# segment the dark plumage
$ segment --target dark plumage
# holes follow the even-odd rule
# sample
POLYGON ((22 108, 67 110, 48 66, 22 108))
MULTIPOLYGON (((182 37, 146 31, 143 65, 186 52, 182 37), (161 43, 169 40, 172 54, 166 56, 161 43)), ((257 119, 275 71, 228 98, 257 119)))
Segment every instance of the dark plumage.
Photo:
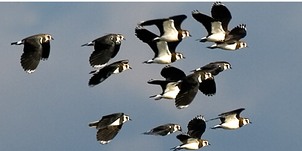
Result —
POLYGON ((219 74, 219 73, 228 69, 231 69, 232 68, 230 63, 225 61, 217 61, 215 62, 211 62, 201 67, 194 70, 192 71, 206 70, 210 72, 211 72, 212 75, 215 76, 219 74))
POLYGON ((141 23, 137 24, 141 26, 146 26, 155 25, 157 26, 160 32, 160 36, 153 39, 154 40, 160 40, 168 42, 179 41, 180 41, 185 38, 190 36, 190 34, 188 30, 185 30, 181 29, 181 23, 188 17, 185 15, 178 15, 167 18, 157 19, 156 19, 139 22, 141 23))
POLYGON ((205 94, 207 89, 212 87, 207 86, 201 87, 204 89, 199 89, 201 85, 203 85, 205 80, 212 80, 212 83, 205 83, 208 84, 215 84, 212 76, 211 73, 205 71, 199 70, 201 71, 197 71, 185 77, 179 82, 179 86, 180 90, 175 99, 175 104, 178 109, 182 109, 188 107, 191 103, 195 97, 198 91, 199 90, 205 94))
POLYGON ((151 97, 156 99, 157 100, 162 98, 171 99, 175 99, 175 104, 177 108, 181 109, 186 107, 192 102, 196 95, 198 91, 199 90, 205 94, 208 95, 211 95, 206 93, 214 91, 212 90, 208 90, 210 87, 210 89, 215 88, 215 83, 211 74, 211 73, 201 70, 202 71, 197 71, 187 76, 186 75, 183 71, 175 67, 171 66, 167 66, 162 69, 161 74, 165 79, 166 80, 151 80, 147 82, 150 84, 160 85, 162 89, 162 93, 160 94, 151 96, 151 97), (204 82, 207 81, 210 80, 213 82, 204 82), (214 86, 211 85, 214 84, 214 86))
POLYGON ((89 82, 89 86, 94 86, 102 82, 107 79, 107 78, 113 74, 121 73, 122 72, 126 70, 131 69, 130 65, 127 63, 130 61, 126 60, 122 60, 115 62, 111 64, 107 65, 104 67, 98 70, 90 72, 94 75, 90 78, 89 82))
POLYGON ((21 55, 21 65, 26 72, 29 73, 33 73, 36 69, 40 61, 40 60, 44 60, 48 59, 50 52, 50 40, 53 40, 53 37, 49 34, 38 34, 23 39, 17 42, 12 42, 11 45, 24 45, 22 57, 21 55))
POLYGON ((94 46, 94 50, 89 59, 90 65, 95 68, 101 68, 105 66, 109 61, 111 59, 115 57, 119 51, 120 50, 121 42, 126 39, 124 37, 122 34, 108 34, 104 36, 103 36, 92 41, 81 46, 94 46))
POLYGON ((177 131, 182 131, 181 126, 178 124, 169 123, 167 124, 161 125, 151 129, 151 130, 148 131, 143 133, 143 134, 150 135, 164 136, 168 135, 177 131))
POLYGON ((224 50, 228 50, 233 51, 244 48, 248 47, 246 42, 242 41, 241 39, 245 37, 247 34, 246 26, 245 24, 241 24, 231 30, 228 34, 226 34, 224 41, 220 41, 216 42, 211 46, 207 47, 211 49, 220 48, 224 50))
POLYGON ((177 139, 178 139, 183 143, 171 149, 175 150, 174 151, 182 149, 192 150, 196 150, 206 146, 210 145, 208 141, 204 139, 201 138, 202 134, 205 132, 206 126, 205 120, 203 116, 199 115, 194 118, 189 122, 187 127, 188 129, 188 130, 187 134, 181 134, 177 135, 177 139))
POLYGON ((212 42, 223 41, 225 38, 226 33, 227 35, 228 29, 228 25, 230 21, 232 18, 231 14, 227 7, 220 2, 215 2, 212 7, 211 12, 212 17, 209 16, 202 13, 201 13, 197 10, 192 11, 192 15, 194 19, 201 23, 206 29, 208 33, 208 35, 207 36, 200 39, 200 42, 204 42, 208 41, 212 42))
POLYGON ((179 80, 180 80, 186 76, 184 72, 181 70, 175 67, 168 65, 169 66, 165 66, 161 71, 161 75, 166 79, 164 80, 153 80, 153 79, 148 81, 148 84, 151 84, 160 85, 162 89, 162 93, 157 95, 150 96, 150 98, 154 98, 156 100, 163 99, 161 98, 170 99, 175 99, 180 90, 180 89, 178 86, 178 84, 179 80))
POLYGON ((180 59, 184 58, 183 54, 176 52, 176 48, 180 42, 180 41, 169 42, 163 41, 155 41, 154 39, 159 36, 149 31, 141 26, 140 26, 135 29, 135 33, 137 37, 138 38, 143 42, 148 44, 150 46, 154 53, 154 57, 151 59, 144 62, 149 64, 152 63, 165 64, 169 64, 174 62, 180 59))
POLYGON ((117 135, 119 131, 122 127, 124 123, 130 120, 131 120, 129 116, 124 114, 125 113, 114 113, 112 114, 106 115, 101 118, 100 120, 89 123, 89 127, 94 127, 98 130, 96 135, 97 141, 98 141, 102 144, 106 144, 108 143, 117 135))

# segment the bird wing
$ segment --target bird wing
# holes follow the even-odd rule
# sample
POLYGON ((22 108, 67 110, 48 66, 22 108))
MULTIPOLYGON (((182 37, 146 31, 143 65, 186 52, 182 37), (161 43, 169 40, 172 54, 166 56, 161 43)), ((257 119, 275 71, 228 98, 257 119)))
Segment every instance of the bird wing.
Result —
POLYGON ((212 22, 214 22, 214 19, 211 17, 207 15, 201 13, 197 10, 193 10, 195 11, 192 11, 192 15, 194 19, 201 23, 205 28, 207 30, 208 34, 211 34, 212 32, 212 22))
POLYGON ((111 126, 105 127, 101 129, 98 130, 96 135, 97 141, 98 141, 102 144, 106 144, 110 142, 118 133, 122 127, 122 125, 117 125, 119 126, 111 126))
POLYGON ((34 71, 37 67, 41 59, 42 55, 42 46, 39 42, 39 40, 32 38, 28 39, 25 39, 24 43, 23 54, 21 56, 21 65, 25 71, 34 71))
POLYGON ((176 136, 177 139, 181 141, 181 142, 185 144, 186 142, 187 144, 188 139, 192 138, 191 137, 185 134, 180 134, 176 136))
POLYGON ((225 122, 229 121, 227 120, 239 119, 240 115, 240 113, 244 110, 246 109, 242 108, 238 108, 240 109, 236 109, 228 112, 222 113, 217 116, 219 116, 223 119, 224 119, 225 122))
POLYGON ((167 18, 164 18, 160 19, 156 19, 144 21, 138 24, 141 26, 145 26, 156 25, 158 28, 160 32, 160 35, 163 35, 165 31, 164 30, 164 21, 170 20, 167 18))
POLYGON ((241 24, 232 29, 226 37, 224 41, 226 42, 233 41, 238 41, 243 38, 247 35, 246 26, 245 24, 241 24))
POLYGON ((204 94, 208 96, 211 96, 215 95, 216 91, 216 84, 214 78, 209 78, 211 79, 203 80, 199 85, 199 90, 204 94))
POLYGON ((160 85, 163 91, 163 93, 166 88, 168 83, 172 82, 174 81, 160 80, 149 80, 147 83, 149 84, 160 85))
POLYGON ((171 53, 175 53, 176 52, 176 48, 178 45, 182 40, 177 40, 179 41, 171 42, 167 42, 168 48, 168 49, 171 53))
POLYGON ((102 45, 99 44, 95 45, 95 51, 93 51, 93 52, 90 56, 89 61, 92 67, 93 66, 103 65, 107 63, 109 63, 107 62, 111 59, 111 55, 114 51, 114 45, 113 42, 111 46, 107 45, 100 46, 102 45))
POLYGON ((174 16, 168 18, 174 20, 174 26, 176 29, 177 30, 181 30, 181 23, 188 17, 185 15, 178 15, 174 16))
POLYGON ((159 135, 164 136, 170 134, 172 131, 173 133, 173 125, 171 124, 163 124, 165 125, 161 125, 154 128, 149 131, 144 133, 145 134, 159 135))
POLYGON ((175 103, 176 107, 180 109, 186 107, 192 102, 196 95, 198 91, 199 85, 199 83, 197 79, 195 74, 191 74, 184 78, 179 84, 180 91, 177 95, 175 99, 175 103))
POLYGON ((187 129, 188 127, 188 131, 187 134, 192 137, 195 138, 199 138, 199 140, 204 132, 205 132, 206 126, 205 120, 203 116, 199 115, 200 116, 197 116, 191 120, 188 124, 187 129))
POLYGON ((115 113, 107 115, 106 115, 101 118, 98 123, 97 129, 98 129, 109 126, 111 124, 116 121, 116 120, 124 115, 124 113, 115 113))
POLYGON ((50 52, 50 42, 49 41, 47 42, 42 43, 42 57, 41 55, 42 58, 40 59, 44 60, 48 59, 50 52))
POLYGON ((212 7, 211 12, 212 17, 216 20, 220 21, 222 24, 222 28, 225 30, 223 31, 228 31, 228 25, 230 21, 232 18, 231 14, 227 7, 220 2, 215 2, 212 7))
POLYGON ((157 57, 158 51, 157 45, 155 40, 154 42, 153 40, 155 38, 159 36, 155 34, 146 29, 141 26, 139 26, 135 28, 135 34, 137 37, 138 38, 143 42, 148 44, 156 55, 157 57))
POLYGON ((167 79, 165 80, 170 80, 177 81, 182 79, 187 76, 186 75, 182 70, 181 70, 177 68, 170 65, 166 66, 161 70, 161 75, 165 78, 167 79))
POLYGON ((102 68, 95 72, 91 78, 90 78, 89 82, 89 86, 94 86, 102 82, 108 78, 110 76, 111 76, 116 69, 121 67, 123 64, 127 64, 128 62, 128 60, 120 60, 122 61, 118 61, 108 65, 102 68))

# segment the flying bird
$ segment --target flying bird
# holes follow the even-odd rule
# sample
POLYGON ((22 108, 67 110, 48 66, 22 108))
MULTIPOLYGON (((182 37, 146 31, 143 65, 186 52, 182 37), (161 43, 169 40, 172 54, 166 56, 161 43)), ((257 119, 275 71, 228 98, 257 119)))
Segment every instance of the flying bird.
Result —
POLYGON ((232 68, 230 63, 225 61, 217 61, 215 62, 211 62, 201 67, 194 70, 192 70, 192 72, 196 72, 197 71, 203 70, 211 73, 213 77, 212 78, 211 80, 207 80, 203 81, 203 83, 199 86, 199 90, 205 94, 205 95, 210 96, 217 94, 216 93, 216 84, 214 78, 214 76, 216 76, 221 72, 232 68))
POLYGON ((208 35, 207 36, 200 39, 200 42, 208 42, 206 41, 212 42, 223 41, 228 31, 228 25, 230 21, 232 18, 232 16, 230 12, 227 7, 220 2, 215 2, 212 6, 211 13, 212 17, 209 16, 205 14, 201 13, 197 10, 193 10, 192 13, 193 18, 199 22, 204 26, 208 33, 208 35))
POLYGON ((176 52, 176 48, 180 42, 181 41, 166 42, 168 41, 155 41, 154 39, 159 36, 149 31, 141 26, 139 26, 135 28, 135 33, 137 37, 138 38, 143 42, 148 44, 150 46, 154 53, 154 57, 151 59, 144 62, 144 63, 151 64, 149 63, 165 64, 169 64, 181 59, 185 58, 183 54, 178 52, 176 52))
POLYGON ((232 18, 231 14, 227 7, 220 2, 215 2, 212 7, 211 12, 212 17, 209 16, 199 12, 198 10, 193 10, 192 13, 193 18, 202 24, 206 29, 208 33, 209 34, 205 37, 202 38, 198 41, 203 42, 207 42, 207 41, 216 43, 213 45, 208 47, 206 47, 211 49, 220 48, 224 50, 232 50, 232 51, 247 47, 247 43, 241 40, 240 39, 244 38, 247 34, 246 28, 246 24, 240 24, 234 28, 230 31, 228 28, 229 23, 232 18))
POLYGON ((201 67, 194 70, 193 69, 193 73, 194 71, 205 70, 210 71, 213 76, 217 76, 220 72, 230 69, 232 69, 232 67, 230 63, 226 61, 214 61, 216 62, 211 62, 201 67))
POLYGON ((210 94, 206 94, 207 91, 211 92, 211 89, 210 91, 206 89, 213 88, 212 84, 215 84, 214 79, 211 73, 206 71, 200 70, 188 75, 181 80, 178 85, 178 86, 180 90, 175 99, 175 105, 178 109, 182 109, 188 107, 194 99, 198 91, 199 90, 205 94, 208 95, 210 94), (206 82, 206 86, 203 86, 203 84, 208 80, 212 81, 210 82, 206 82), (201 86, 204 89, 200 89, 201 86))
POLYGON ((246 24, 241 24, 231 30, 225 37, 224 41, 218 41, 213 44, 214 45, 207 47, 211 49, 220 48, 224 50, 234 51, 240 49, 248 47, 247 43, 241 40, 243 38, 247 35, 246 24))
POLYGON ((90 65, 95 68, 101 68, 105 66, 106 66, 110 59, 114 58, 117 54, 119 52, 122 41, 126 39, 124 37, 122 34, 108 34, 104 36, 103 36, 92 41, 82 45, 83 46, 94 46, 94 50, 89 59, 90 65))
POLYGON ((248 118, 240 117, 240 113, 244 110, 246 109, 244 108, 240 108, 231 111, 219 114, 217 118, 211 119, 209 121, 217 119, 220 119, 221 123, 212 127, 212 129, 223 128, 221 129, 234 130, 240 128, 243 126, 248 124, 251 123, 249 119, 248 118))
POLYGON ((153 80, 153 79, 148 81, 148 84, 160 85, 162 89, 162 93, 156 95, 150 96, 150 98, 154 98, 156 100, 163 99, 161 98, 168 99, 175 99, 180 90, 179 86, 178 88, 179 80, 183 79, 186 75, 183 71, 175 67, 168 65, 161 70, 161 75, 166 79, 164 80, 153 80))
POLYGON ((182 131, 182 129, 180 125, 179 124, 169 123, 168 124, 164 124, 151 129, 151 130, 148 131, 143 133, 143 134, 148 135, 164 136, 171 134, 178 131, 182 131))
POLYGON ((180 134, 176 136, 176 137, 183 143, 170 149, 173 149, 175 151, 183 149, 190 150, 196 150, 209 145, 209 141, 201 138, 202 134, 204 133, 206 128, 206 124, 205 120, 203 116, 199 115, 192 119, 188 124, 188 127, 187 125, 188 130, 187 134, 180 134))
MULTIPOLYGON (((154 98, 156 100, 163 99, 161 98, 170 99, 175 99, 175 104, 178 109, 181 109, 187 107, 192 102, 196 95, 198 91, 199 90, 205 94, 208 88, 212 88, 211 84, 215 84, 215 82, 208 82, 208 84, 203 86, 199 86, 204 84, 204 81, 211 80, 213 80, 211 73, 202 70, 198 71, 195 72, 187 76, 186 75, 183 71, 175 67, 168 65, 162 69, 161 74, 165 79, 166 80, 153 80, 153 79, 147 82, 150 84, 160 85, 162 89, 162 93, 157 95, 150 96, 150 98, 154 98), (206 90, 200 89, 198 88, 201 87, 205 89, 206 90)), ((211 89, 210 92, 212 91, 211 89)))
POLYGON ((160 36, 158 37, 156 37, 152 40, 159 40, 169 42, 180 41, 185 38, 191 36, 188 30, 183 30, 181 27, 182 22, 188 17, 185 15, 175 15, 177 16, 172 16, 168 18, 156 19, 151 20, 143 21, 138 24, 140 26, 145 26, 156 25, 158 28, 160 32, 160 36))
POLYGON ((127 60, 121 60, 116 62, 115 62, 111 64, 107 65, 106 66, 102 68, 91 72, 93 75, 90 79, 88 84, 92 87, 102 82, 107 79, 107 78, 113 74, 117 74, 129 69, 132 69, 129 64, 129 61, 127 60))
POLYGON ((112 114, 111 114, 103 116, 100 120, 89 123, 88 127, 93 127, 97 129, 98 130, 96 135, 97 141, 98 141, 102 144, 108 144, 118 133, 122 127, 124 123, 130 120, 131 120, 129 116, 123 113, 114 113, 112 114))
POLYGON ((50 40, 53 40, 53 37, 49 34, 36 34, 38 35, 33 35, 16 42, 12 42, 11 45, 24 45, 23 52, 23 53, 21 56, 21 65, 26 72, 29 73, 33 73, 36 69, 41 59, 42 60, 47 60, 49 56, 50 52, 50 40))

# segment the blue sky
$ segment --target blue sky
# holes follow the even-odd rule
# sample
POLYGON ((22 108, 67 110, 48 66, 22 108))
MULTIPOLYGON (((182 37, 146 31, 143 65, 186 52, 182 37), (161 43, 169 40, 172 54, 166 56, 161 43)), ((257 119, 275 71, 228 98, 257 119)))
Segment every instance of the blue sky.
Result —
MULTIPOLYGON (((202 114, 207 119, 215 117, 220 113, 242 107, 247 109, 241 113, 245 117, 249 117, 253 123, 238 130, 231 131, 206 129, 203 138, 208 139, 212 145, 201 149, 206 151, 215 150, 242 150, 251 151, 264 149, 269 151, 284 150, 293 150, 299 148, 302 137, 301 129, 302 123, 299 119, 301 103, 302 73, 300 69, 302 53, 300 48, 302 31, 301 26, 302 3, 264 3, 255 2, 243 3, 223 2, 231 11, 233 18, 229 25, 230 29, 241 23, 247 24, 248 33, 245 39, 250 47, 234 52, 219 50, 210 50, 206 48, 211 43, 200 43, 195 40, 206 35, 205 29, 191 15, 191 11, 197 9, 201 12, 210 14, 212 2, 132 3, 109 2, 87 3, 61 3, 1 3, 0 8, 0 44, 1 48, 0 63, 1 72, 0 83, 0 151, 16 150, 31 151, 42 150, 46 151, 63 150, 81 151, 86 150, 95 151, 104 150, 108 151, 121 150, 165 151, 179 144, 174 134, 165 137, 147 136, 140 134, 155 126, 170 122, 179 123, 186 132, 187 122, 197 115, 202 114), (192 37, 184 40, 176 49, 184 53, 186 59, 171 64, 187 72, 213 61, 225 60, 232 64, 233 69, 224 72, 216 77, 217 94, 211 98, 199 93, 188 108, 181 110, 176 109, 173 101, 165 100, 155 101, 147 97, 161 92, 160 87, 146 84, 149 79, 160 79, 160 71, 164 65, 147 65, 142 62, 153 57, 151 49, 135 37, 134 30, 138 22, 145 20, 172 16, 185 13, 188 17, 181 26, 191 32, 192 37), (119 53, 111 62, 128 58, 133 69, 117 75, 113 75, 99 85, 92 88, 88 87, 89 73, 92 69, 89 65, 88 59, 93 50, 93 47, 79 47, 83 44, 102 36, 108 33, 122 33, 127 40, 123 42, 119 53), (40 63, 35 73, 31 74, 25 73, 21 67, 20 62, 23 46, 11 46, 10 43, 37 33, 51 33, 55 40, 51 42, 51 51, 49 59, 40 63), (88 123, 98 119, 102 116, 116 112, 123 112, 131 116, 132 120, 124 125, 122 129, 112 142, 106 145, 99 145, 95 138, 96 130, 88 127, 88 123)), ((212 121, 206 126, 211 127, 220 121, 212 121)), ((157 28, 151 28, 155 33, 157 28)))

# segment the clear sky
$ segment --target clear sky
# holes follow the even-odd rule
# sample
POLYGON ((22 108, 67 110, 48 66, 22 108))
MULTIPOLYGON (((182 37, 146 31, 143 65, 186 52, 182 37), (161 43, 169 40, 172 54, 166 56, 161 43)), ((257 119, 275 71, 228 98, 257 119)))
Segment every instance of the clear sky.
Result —
MULTIPOLYGON (((245 39, 250 47, 233 52, 218 50, 211 50, 207 48, 211 43, 201 43, 195 40, 206 35, 204 27, 191 16, 191 11, 197 9, 201 12, 209 14, 213 2, 136 3, 105 2, 91 3, 0 3, 0 43, 1 49, 0 62, 0 151, 21 151, 61 151, 65 150, 80 151, 86 150, 93 151, 114 151, 118 150, 137 151, 166 151, 180 143, 173 134, 165 137, 147 136, 140 134, 153 127, 170 122, 179 123, 186 132, 188 122, 197 115, 204 115, 206 119, 214 118, 222 112, 228 111, 242 107, 247 109, 241 113, 245 117, 249 117, 253 123, 235 131, 213 130, 208 128, 220 122, 216 121, 208 122, 203 138, 208 139, 212 145, 201 149, 205 151, 242 150, 248 151, 263 150, 271 151, 294 150, 301 147, 302 136, 300 114, 302 81, 301 62, 302 54, 301 47, 302 23, 301 19, 302 9, 302 3, 243 3, 223 2, 231 11, 233 18, 228 26, 232 28, 241 23, 247 24, 248 33, 245 39), (141 62, 154 57, 150 47, 135 37, 134 30, 138 22, 150 19, 163 18, 184 13, 188 17, 181 27, 190 31, 192 36, 182 41, 176 49, 184 54, 186 58, 171 65, 181 69, 186 73, 210 62, 223 60, 231 63, 233 68, 220 74, 215 78, 217 86, 217 94, 211 98, 199 93, 188 108, 180 110, 175 107, 173 101, 166 100, 154 101, 148 96, 161 93, 160 87, 146 84, 149 79, 161 79, 160 70, 165 66, 156 64, 146 65, 141 62), (109 63, 128 58, 133 69, 117 75, 113 75, 99 85, 92 88, 88 86, 89 73, 92 69, 89 65, 88 59, 94 47, 79 47, 83 44, 102 36, 108 33, 122 33, 127 40, 123 41, 119 54, 109 63), (23 46, 11 46, 10 43, 38 33, 51 33, 55 39, 51 43, 50 58, 46 61, 41 61, 36 71, 32 74, 27 74, 21 67, 20 62, 23 46), (88 127, 88 123, 115 112, 123 112, 131 116, 132 120, 124 125, 122 129, 112 142, 106 145, 99 144, 95 138, 96 130, 88 127)), ((158 33, 157 28, 150 28, 153 32, 158 33)))

